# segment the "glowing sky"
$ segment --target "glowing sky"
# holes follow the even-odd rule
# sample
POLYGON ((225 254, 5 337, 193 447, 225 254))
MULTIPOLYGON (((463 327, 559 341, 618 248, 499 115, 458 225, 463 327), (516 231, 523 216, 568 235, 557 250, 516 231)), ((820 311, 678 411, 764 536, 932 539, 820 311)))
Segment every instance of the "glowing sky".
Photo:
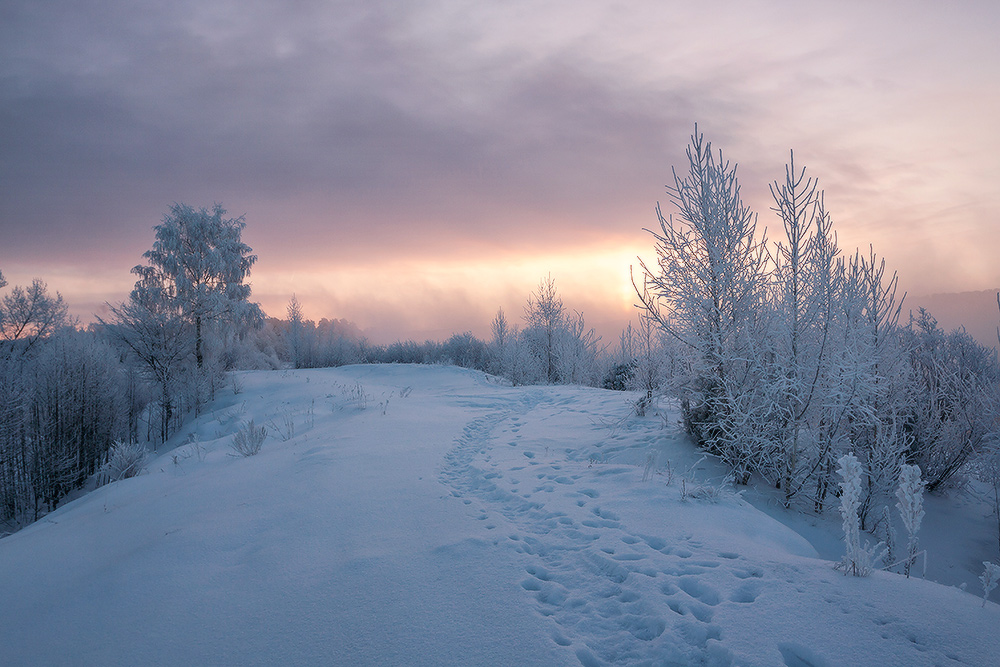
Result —
POLYGON ((629 264, 653 252, 649 228, 673 166, 683 167, 683 150, 695 123, 739 166, 744 194, 775 237, 767 184, 782 175, 789 148, 821 183, 843 248, 875 245, 912 295, 1000 287, 1000 3, 990 0, 963 2, 794 1, 676 2, 369 0, 267 2, 199 0, 163 2, 5 0, 0 6, 0 269, 12 284, 43 277, 85 321, 107 301, 123 300, 135 279, 128 272, 152 243, 154 227, 173 201, 204 207, 220 201, 233 215, 246 214, 245 239, 260 257, 251 278, 255 297, 269 314, 281 316, 294 291, 309 317, 350 318, 377 340, 439 338, 467 329, 484 336, 498 306, 516 319, 528 294, 550 271, 565 301, 609 340, 630 317, 629 264))

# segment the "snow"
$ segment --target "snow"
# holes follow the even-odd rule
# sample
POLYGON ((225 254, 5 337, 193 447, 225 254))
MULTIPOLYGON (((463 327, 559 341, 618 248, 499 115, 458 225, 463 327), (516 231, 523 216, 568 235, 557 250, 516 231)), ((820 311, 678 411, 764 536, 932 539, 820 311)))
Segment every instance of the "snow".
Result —
MULTIPOLYGON (((884 572, 857 579, 833 570, 829 533, 815 521, 810 541, 761 509, 714 481, 717 470, 694 450, 670 419, 631 417, 623 393, 576 387, 508 387, 480 373, 455 368, 398 365, 240 374, 241 393, 223 396, 147 464, 147 474, 100 488, 0 542, 0 641, 4 664, 600 665, 996 665, 1000 607, 958 588, 884 572), (257 457, 237 457, 229 446, 234 432, 252 418, 270 433, 257 457)), ((926 526, 943 516, 928 502, 926 526)))

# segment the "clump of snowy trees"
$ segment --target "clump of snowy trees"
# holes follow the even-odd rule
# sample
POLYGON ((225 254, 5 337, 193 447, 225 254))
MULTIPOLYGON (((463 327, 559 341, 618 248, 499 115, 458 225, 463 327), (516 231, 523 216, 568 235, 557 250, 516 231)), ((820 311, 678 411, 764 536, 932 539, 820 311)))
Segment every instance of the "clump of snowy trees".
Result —
MULTIPOLYGON (((34 280, 29 287, 14 286, 0 301, 0 521, 12 525, 25 520, 35 520, 97 470, 106 451, 116 439, 127 437, 129 429, 129 409, 137 395, 127 370, 121 364, 117 352, 93 332, 80 331, 72 327, 61 295, 51 295, 43 281, 34 280)), ((0 289, 7 285, 0 274, 0 289)))
POLYGON ((599 336, 586 326, 582 313, 567 311, 551 276, 547 276, 528 298, 524 308, 523 327, 511 323, 501 308, 492 322, 492 336, 489 346, 489 371, 510 380, 514 385, 537 384, 568 384, 597 385, 603 376, 602 353, 599 336))
MULTIPOLYGON (((111 307, 112 318, 83 331, 70 320, 61 295, 50 295, 44 282, 36 280, 28 287, 15 286, 0 299, 0 521, 11 528, 38 518, 100 470, 108 478, 126 458, 141 462, 135 442, 166 440, 186 415, 197 411, 220 385, 222 372, 237 365, 269 365, 273 356, 248 334, 263 319, 259 306, 249 301, 250 288, 245 280, 255 259, 241 239, 243 219, 226 219, 221 205, 207 211, 176 204, 157 228, 153 248, 144 255, 149 262, 132 270, 139 277, 127 302, 111 307)), ((8 285, 0 274, 0 289, 8 285)))
POLYGON ((802 500, 821 512, 834 490, 835 463, 852 451, 861 469, 856 509, 864 530, 877 503, 887 498, 904 462, 921 466, 929 491, 944 485, 996 432, 998 369, 995 354, 961 331, 946 334, 926 312, 900 323, 903 297, 897 293, 897 279, 873 250, 843 256, 820 188, 791 158, 783 179, 772 184, 773 209, 782 226, 775 243, 757 232, 757 217, 742 200, 736 166, 717 153, 696 129, 687 151, 688 171, 674 174, 668 194, 676 212, 666 217, 658 206, 659 229, 653 232, 657 263, 643 266, 637 290, 645 315, 671 343, 665 389, 679 399, 684 426, 701 446, 728 464, 740 484, 756 473, 782 490, 786 505, 802 500))

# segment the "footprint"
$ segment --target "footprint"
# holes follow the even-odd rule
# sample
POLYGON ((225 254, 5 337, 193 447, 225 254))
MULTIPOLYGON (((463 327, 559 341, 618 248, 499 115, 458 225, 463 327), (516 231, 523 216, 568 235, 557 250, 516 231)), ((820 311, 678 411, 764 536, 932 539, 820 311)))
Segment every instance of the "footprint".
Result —
POLYGON ((756 581, 750 581, 744 583, 736 589, 730 598, 731 601, 739 603, 753 603, 761 592, 762 584, 756 581))
POLYGON ((663 619, 653 616, 643 616, 632 615, 622 618, 622 626, 630 633, 638 639, 645 641, 651 641, 661 635, 666 628, 666 624, 663 619))
POLYGON ((695 576, 682 576, 678 582, 679 587, 686 593, 695 599, 710 606, 714 606, 720 603, 720 597, 717 591, 699 578, 695 576))
POLYGON ((592 570, 613 582, 619 584, 623 583, 628 577, 629 573, 627 569, 615 562, 597 554, 593 553, 583 553, 584 557, 592 570))
POLYGON ((778 648, 786 667, 828 667, 830 663, 817 654, 815 651, 799 644, 791 642, 778 643, 778 648))
POLYGON ((663 551, 667 546, 667 542, 663 539, 658 537, 652 536, 642 536, 642 538, 646 543, 649 547, 657 551, 663 551))
POLYGON ((542 583, 538 580, 534 578, 529 578, 522 581, 521 584, 522 588, 529 591, 540 591, 541 589, 542 583))
POLYGON ((552 606, 561 607, 566 601, 568 597, 568 591, 560 585, 548 582, 541 585, 539 590, 536 595, 536 599, 541 603, 552 606))
POLYGON ((709 640, 713 639, 718 641, 721 637, 721 627, 705 622, 695 623, 682 621, 679 625, 678 629, 682 637, 691 645, 701 648, 705 648, 709 640))
POLYGON ((628 553, 614 556, 615 560, 622 561, 632 561, 643 560, 647 558, 644 554, 628 553))
POLYGON ((557 630, 554 630, 551 635, 553 640, 557 645, 565 647, 570 645, 572 642, 557 630))
POLYGON ((526 572, 527 572, 534 577, 542 581, 551 581, 551 575, 545 568, 537 566, 530 566, 526 568, 526 572))
POLYGON ((616 514, 608 510, 602 510, 602 508, 598 506, 599 507, 595 507, 591 510, 593 514, 601 518, 611 521, 619 521, 620 517, 616 514))
POLYGON ((639 594, 633 591, 629 590, 625 590, 618 596, 618 600, 623 603, 629 603, 634 602, 640 599, 639 594))
POLYGON ((747 570, 734 570, 733 572, 734 576, 741 579, 754 578, 763 578, 763 572, 758 568, 752 568, 747 570))

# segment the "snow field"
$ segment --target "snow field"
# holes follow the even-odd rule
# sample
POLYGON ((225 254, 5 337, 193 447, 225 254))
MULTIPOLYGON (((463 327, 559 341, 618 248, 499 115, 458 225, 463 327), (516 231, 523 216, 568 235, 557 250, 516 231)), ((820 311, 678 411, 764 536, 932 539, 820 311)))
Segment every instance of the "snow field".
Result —
POLYGON ((957 589, 886 573, 859 580, 836 573, 805 539, 717 484, 715 471, 672 426, 657 418, 631 419, 622 393, 571 387, 503 387, 474 372, 445 367, 359 366, 338 369, 242 373, 242 393, 222 397, 148 465, 148 474, 100 488, 0 543, 0 638, 5 664, 666 665, 990 665, 996 660, 1000 607, 957 589), (252 418, 270 432, 258 456, 238 458, 229 446, 234 432, 252 418))

